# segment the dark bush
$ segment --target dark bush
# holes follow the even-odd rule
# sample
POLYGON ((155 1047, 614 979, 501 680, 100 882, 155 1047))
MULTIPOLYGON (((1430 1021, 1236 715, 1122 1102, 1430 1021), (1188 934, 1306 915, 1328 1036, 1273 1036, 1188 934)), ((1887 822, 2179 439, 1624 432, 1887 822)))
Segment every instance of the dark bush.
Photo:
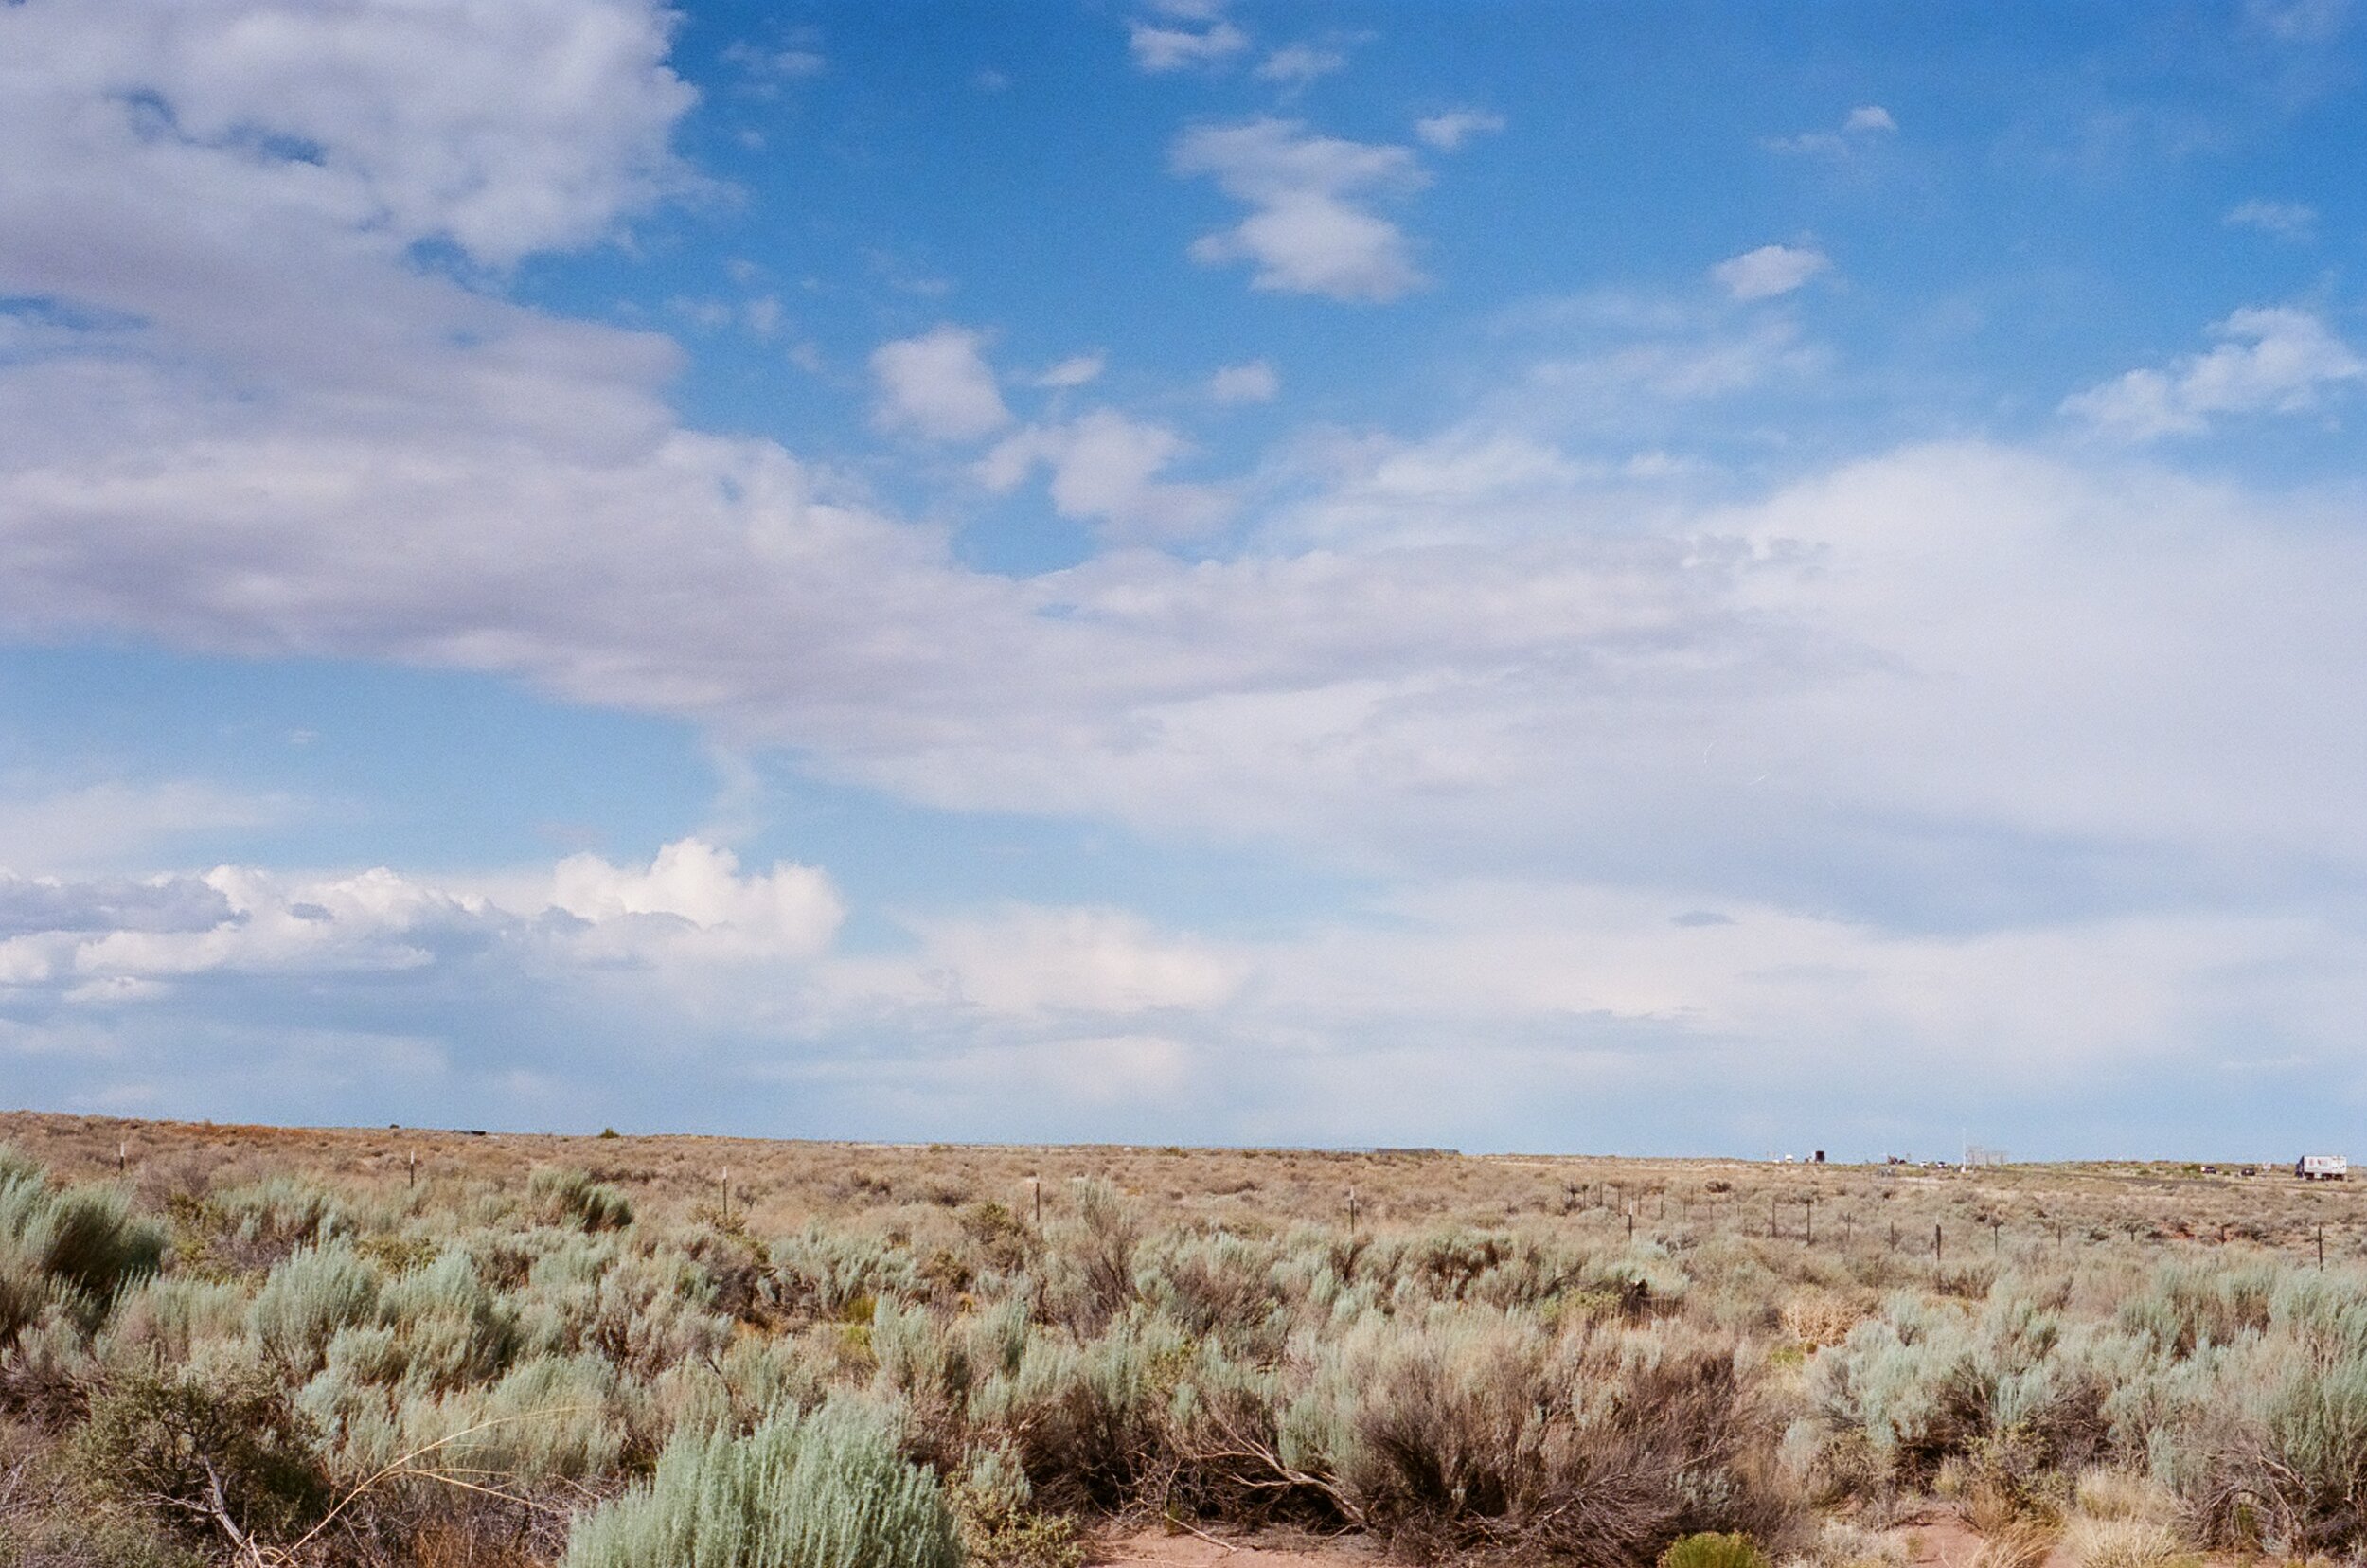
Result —
POLYGON ((215 1377, 136 1375, 120 1380, 99 1391, 76 1445, 84 1471, 97 1484, 170 1522, 192 1540, 285 1544, 319 1520, 329 1502, 329 1480, 312 1446, 312 1434, 280 1387, 258 1372, 215 1377))

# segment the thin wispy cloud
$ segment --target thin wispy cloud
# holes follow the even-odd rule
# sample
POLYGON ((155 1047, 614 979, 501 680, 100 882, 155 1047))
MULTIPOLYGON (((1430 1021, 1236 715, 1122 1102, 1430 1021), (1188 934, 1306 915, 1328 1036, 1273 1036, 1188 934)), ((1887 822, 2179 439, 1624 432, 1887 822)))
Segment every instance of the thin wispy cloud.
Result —
POLYGON ((2305 204, 2249 199, 2229 209, 2222 221, 2230 226, 2252 228, 2281 240, 2300 241, 2315 237, 2318 221, 2318 211, 2305 204))
POLYGON ((1306 44, 1293 44, 1275 50, 1262 61, 1253 74, 1259 80, 1294 87, 1301 86, 1344 69, 1348 63, 1346 55, 1339 49, 1306 44))
POLYGON ((1899 126, 1891 112, 1881 105, 1862 105, 1848 111, 1836 130, 1811 130, 1766 139, 1763 144, 1771 151, 1784 154, 1842 157, 1896 133, 1899 126))
POLYGON ((1206 383, 1206 393, 1213 401, 1224 404, 1255 403, 1272 401, 1280 391, 1280 377, 1272 365, 1260 360, 1220 368, 1206 383))
POLYGON ((1478 110, 1456 110, 1417 119, 1415 128, 1417 137, 1425 144, 1443 151, 1456 151, 1474 136, 1496 134, 1504 130, 1505 122, 1502 116, 1478 110))

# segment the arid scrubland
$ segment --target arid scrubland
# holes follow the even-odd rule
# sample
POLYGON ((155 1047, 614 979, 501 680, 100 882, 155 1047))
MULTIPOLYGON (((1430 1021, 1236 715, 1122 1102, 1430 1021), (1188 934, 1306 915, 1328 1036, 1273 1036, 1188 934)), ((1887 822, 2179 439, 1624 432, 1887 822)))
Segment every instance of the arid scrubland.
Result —
POLYGON ((907 1147, 222 1128, 9 1114, 0 1131, 0 1564, 562 1564, 567 1568, 1071 1565, 1117 1522, 1352 1535, 1393 1556, 1706 1568, 1899 1568, 1901 1522, 1949 1515, 1979 1532, 1981 1568, 2161 1568, 2208 1553, 2355 1558, 2367 1548, 2367 1218, 2350 1187, 2140 1166, 1975 1170, 1292 1151, 907 1147))

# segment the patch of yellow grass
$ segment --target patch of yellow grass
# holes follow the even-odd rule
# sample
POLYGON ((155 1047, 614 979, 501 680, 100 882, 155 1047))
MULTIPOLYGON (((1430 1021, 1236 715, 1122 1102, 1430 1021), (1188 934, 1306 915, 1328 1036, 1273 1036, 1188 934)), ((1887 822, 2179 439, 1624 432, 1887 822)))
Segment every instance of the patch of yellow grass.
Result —
POLYGON ((2073 1520, 2064 1534, 2065 1547, 2079 1568, 2170 1568, 2193 1559, 2185 1541, 2168 1524, 2134 1518, 2099 1519, 2085 1517, 2073 1520))
POLYGON ((2134 1521, 2166 1525, 2175 1520, 2178 1510, 2176 1499, 2151 1478, 2123 1470, 2092 1468, 2078 1478, 2074 1493, 2074 1506, 2078 1513, 2094 1521, 2134 1521))
POLYGON ((1817 1290, 1798 1292, 1786 1300, 1779 1310, 1783 1327, 1789 1336, 1811 1351, 1842 1343, 1857 1325, 1870 1315, 1870 1308, 1846 1296, 1831 1292, 1817 1290))
POLYGON ((2041 1568, 2056 1539, 2054 1531, 2033 1521, 2021 1520, 2005 1525, 1985 1538, 1970 1560, 1967 1568, 2041 1568))

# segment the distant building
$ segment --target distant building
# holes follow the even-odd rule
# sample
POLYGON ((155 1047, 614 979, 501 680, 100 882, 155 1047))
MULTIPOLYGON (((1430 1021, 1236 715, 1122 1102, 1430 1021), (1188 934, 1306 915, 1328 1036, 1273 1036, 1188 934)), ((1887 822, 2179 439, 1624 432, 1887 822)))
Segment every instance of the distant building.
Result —
POLYGON ((2345 1180, 2347 1176, 2347 1159, 2339 1155, 2304 1155, 2296 1163, 2293 1174, 2304 1180, 2345 1180))

